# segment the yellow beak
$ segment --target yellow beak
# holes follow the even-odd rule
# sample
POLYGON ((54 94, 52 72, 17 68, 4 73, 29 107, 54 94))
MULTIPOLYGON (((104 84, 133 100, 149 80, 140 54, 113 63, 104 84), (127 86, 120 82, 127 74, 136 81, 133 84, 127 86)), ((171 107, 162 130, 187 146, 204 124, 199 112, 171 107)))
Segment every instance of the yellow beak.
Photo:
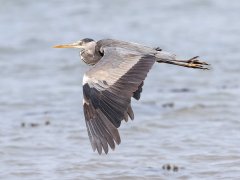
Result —
POLYGON ((56 45, 52 47, 54 48, 84 48, 78 44, 80 43, 73 43, 72 44, 68 44, 56 45))

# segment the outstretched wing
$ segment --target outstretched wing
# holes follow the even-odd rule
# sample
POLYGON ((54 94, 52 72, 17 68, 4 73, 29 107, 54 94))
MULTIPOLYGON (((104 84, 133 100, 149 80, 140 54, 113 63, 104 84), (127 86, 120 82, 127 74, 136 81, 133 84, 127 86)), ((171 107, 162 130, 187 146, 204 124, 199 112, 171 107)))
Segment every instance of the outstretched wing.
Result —
POLYGON ((98 63, 92 67, 89 71, 85 73, 83 80, 83 91, 84 97, 83 104, 86 123, 87 128, 92 147, 95 152, 96 148, 99 154, 102 154, 102 148, 107 155, 109 145, 113 150, 115 147, 115 143, 120 144, 120 137, 117 129, 120 125, 123 119, 128 120, 128 115, 132 120, 134 116, 131 106, 131 97, 138 99, 140 98, 140 94, 142 90, 143 82, 152 66, 156 60, 154 56, 134 51, 131 51, 121 47, 103 47, 104 55, 98 63))

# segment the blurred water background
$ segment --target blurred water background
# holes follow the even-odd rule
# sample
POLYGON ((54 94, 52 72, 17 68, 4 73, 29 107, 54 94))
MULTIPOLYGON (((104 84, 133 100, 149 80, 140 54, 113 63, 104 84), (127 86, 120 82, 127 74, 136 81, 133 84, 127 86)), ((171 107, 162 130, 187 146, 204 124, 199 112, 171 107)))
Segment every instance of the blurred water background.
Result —
POLYGON ((40 1, 24 0, 0 0, 0 124, 0 179, 48 180, 71 179, 186 179, 240 179, 240 82, 239 78, 240 66, 240 1, 216 0, 172 0, 166 1, 150 0, 146 1, 142 0, 135 1, 131 0, 79 0, 44 0, 40 1), (173 52, 183 58, 189 58, 198 54, 213 66, 211 71, 195 70, 156 63, 145 82, 144 91, 139 102, 133 101, 133 107, 135 114, 134 122, 122 123, 120 130, 122 141, 121 145, 107 155, 100 156, 92 152, 85 125, 82 107, 82 75, 89 67, 79 60, 78 50, 51 49, 54 44, 73 42, 85 37, 97 39, 112 38, 141 43, 154 47, 158 46, 165 50, 173 52), (180 167, 178 172, 167 171, 162 169, 162 164, 171 163, 180 167))

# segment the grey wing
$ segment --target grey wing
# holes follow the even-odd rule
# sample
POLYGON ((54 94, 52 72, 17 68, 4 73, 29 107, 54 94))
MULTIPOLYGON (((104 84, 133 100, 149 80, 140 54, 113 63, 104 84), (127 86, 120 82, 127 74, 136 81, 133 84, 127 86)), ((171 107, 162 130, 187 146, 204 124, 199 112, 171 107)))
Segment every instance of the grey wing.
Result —
POLYGON ((117 129, 124 118, 127 122, 128 116, 133 120, 134 116, 131 106, 131 96, 139 100, 144 79, 146 78, 147 74, 156 60, 154 56, 146 54, 142 54, 134 51, 130 51, 123 48, 104 47, 104 55, 100 61, 87 72, 85 73, 83 81, 83 88, 84 100, 83 102, 85 118, 89 136, 93 150, 97 150, 100 155, 103 149, 106 154, 108 153, 108 144, 113 150, 115 147, 115 143, 120 144, 120 137, 117 129))

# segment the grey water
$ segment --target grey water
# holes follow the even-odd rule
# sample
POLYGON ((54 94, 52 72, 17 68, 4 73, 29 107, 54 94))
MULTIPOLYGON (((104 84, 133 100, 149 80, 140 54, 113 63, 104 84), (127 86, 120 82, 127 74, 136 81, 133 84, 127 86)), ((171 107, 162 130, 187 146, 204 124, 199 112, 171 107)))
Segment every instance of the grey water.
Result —
POLYGON ((240 179, 240 25, 240 2, 236 0, 179 0, 162 1, 154 0, 118 0, 114 1, 106 0, 99 1, 95 0, 48 0, 39 1, 21 0, 0 0, 0 154, 0 179, 48 180, 71 179, 204 179, 240 179), (127 123, 123 122, 119 130, 123 142, 107 155, 100 156, 92 151, 86 131, 82 106, 82 78, 84 73, 89 67, 80 61, 77 49, 56 49, 50 48, 56 44, 73 42, 85 37, 97 39, 112 38, 135 42, 154 47, 158 47, 176 54, 181 58, 190 58, 197 55, 212 65, 210 71, 190 69, 162 64, 155 64, 145 82, 141 100, 133 102, 133 109, 135 113, 135 120, 127 123), (175 165, 180 168, 177 172, 164 170, 162 166, 169 163, 175 165))

